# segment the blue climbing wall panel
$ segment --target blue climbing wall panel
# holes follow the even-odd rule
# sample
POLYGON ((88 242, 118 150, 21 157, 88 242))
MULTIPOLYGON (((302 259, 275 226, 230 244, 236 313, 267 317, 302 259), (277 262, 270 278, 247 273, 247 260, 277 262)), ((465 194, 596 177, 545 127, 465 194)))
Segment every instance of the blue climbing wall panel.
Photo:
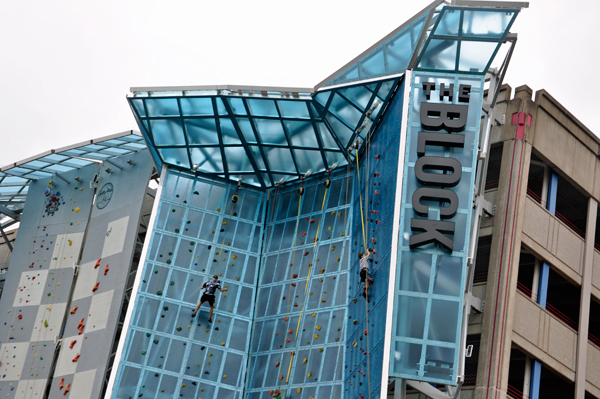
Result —
POLYGON ((265 398, 272 389, 280 388, 286 399, 342 398, 345 331, 348 297, 348 268, 351 263, 350 256, 354 171, 344 168, 331 176, 331 185, 325 195, 324 176, 307 180, 304 185, 305 193, 301 198, 297 192, 299 184, 272 191, 267 213, 266 244, 262 258, 256 314, 246 392, 249 399, 265 398))
POLYGON ((388 290, 395 196, 398 166, 401 122, 404 86, 401 82, 384 116, 374 133, 367 150, 360 156, 360 194, 362 201, 364 219, 364 240, 363 235, 359 191, 355 190, 351 262, 351 269, 349 275, 349 294, 351 298, 348 309, 345 372, 345 398, 367 398, 378 399, 381 387, 388 290), (367 304, 363 294, 363 285, 360 281, 358 252, 364 252, 364 241, 367 240, 367 247, 374 250, 370 258, 370 275, 374 280, 374 284, 370 287, 368 322, 367 326, 367 304))
POLYGON ((239 201, 232 207, 231 199, 236 190, 235 185, 201 179, 182 172, 168 170, 163 178, 163 188, 143 268, 139 273, 140 282, 112 394, 113 398, 143 397, 148 398, 242 398, 247 364, 264 218, 267 194, 245 188, 238 191, 239 201), (209 306, 205 303, 194 320, 191 315, 202 294, 201 285, 214 274, 218 274, 223 287, 228 287, 229 291, 217 294, 213 324, 207 323, 209 306))

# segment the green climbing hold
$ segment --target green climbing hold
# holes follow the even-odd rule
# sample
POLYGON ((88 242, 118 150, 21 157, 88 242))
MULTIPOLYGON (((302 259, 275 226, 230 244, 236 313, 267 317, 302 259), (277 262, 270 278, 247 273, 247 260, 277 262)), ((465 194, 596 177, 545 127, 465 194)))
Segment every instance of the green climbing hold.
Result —
POLYGON ((182 327, 179 326, 175 329, 179 332, 182 331, 182 327))
POLYGON ((163 309, 164 311, 168 311, 169 310, 168 306, 164 306, 163 309))
POLYGON ((73 188, 76 190, 79 188, 77 187, 73 188))
POLYGON ((194 242, 190 242, 190 245, 194 246, 192 245, 196 244, 194 242))
POLYGON ((151 336, 151 333, 146 333, 146 336, 149 337, 151 336))
POLYGON ((144 280, 143 279, 143 283, 146 283, 148 281, 144 280))
POLYGON ((47 295, 47 296, 51 296, 51 295, 50 291, 47 295))
POLYGON ((154 345, 155 344, 158 344, 159 340, 158 342, 158 339, 157 339, 153 340, 154 345))
POLYGON ((158 274, 158 270, 155 270, 154 273, 157 274, 158 274))
POLYGON ((159 254, 159 257, 163 257, 163 255, 161 254, 159 254))
POLYGON ((167 264, 171 264, 171 260, 170 259, 166 261, 167 264))
POLYGON ((172 254, 173 256, 173 252, 172 252, 167 253, 171 256, 172 254))
POLYGON ((180 197, 179 194, 176 194, 176 198, 179 198, 180 197))
POLYGON ((144 356, 146 355, 146 351, 141 351, 141 355, 144 356))
POLYGON ((47 320, 44 321, 44 326, 47 328, 49 325, 47 320))
POLYGON ((172 212, 176 212, 176 209, 172 209, 172 212))
POLYGON ((198 191, 194 191, 193 195, 194 194, 195 195, 199 195, 199 192, 198 191))
POLYGON ((179 229, 175 229, 175 233, 179 233, 181 231, 179 229))
POLYGON ((70 225, 73 225, 73 223, 70 223, 70 225))
POLYGON ((162 291, 157 291, 156 294, 157 296, 161 296, 162 295, 162 291))
POLYGON ((40 360, 43 360, 43 357, 40 356, 40 360))
POLYGON ((174 280, 173 282, 172 280, 170 283, 170 286, 174 286, 175 284, 174 280))

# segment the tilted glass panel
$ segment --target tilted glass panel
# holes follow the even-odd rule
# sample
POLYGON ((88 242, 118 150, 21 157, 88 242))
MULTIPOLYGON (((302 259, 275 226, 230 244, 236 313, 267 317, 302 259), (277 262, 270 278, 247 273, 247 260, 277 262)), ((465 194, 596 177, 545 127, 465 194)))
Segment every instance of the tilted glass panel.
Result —
POLYGON ((306 171, 310 170, 314 173, 318 173, 327 169, 323 164, 323 163, 320 151, 314 151, 294 149, 294 153, 296 154, 296 158, 299 170, 301 173, 305 173, 306 171))
POLYGON ((497 49, 502 43, 491 42, 469 41, 463 40, 461 43, 459 63, 458 67, 460 71, 473 72, 486 72, 488 63, 491 61, 492 57, 497 49))
POLYGON ((205 118, 201 119, 185 119, 185 124, 188 142, 189 145, 202 145, 219 144, 218 136, 215 119, 211 118, 205 118))
POLYGON ((222 158, 221 152, 219 147, 191 147, 189 149, 192 162, 194 165, 198 165, 198 169, 205 172, 211 173, 224 171, 223 167, 222 158))
POLYGON ((280 120, 262 119, 255 118, 253 121, 259 136, 262 144, 289 145, 285 136, 282 125, 280 120))
POLYGON ((214 111, 211 97, 181 97, 180 101, 182 113, 183 116, 203 116, 214 115, 214 111))
POLYGON ((148 111, 148 117, 174 116, 180 116, 179 107, 176 98, 149 98, 145 100, 148 111))
POLYGON ((307 106, 307 102, 303 101, 283 100, 277 101, 282 118, 297 118, 306 119, 310 118, 307 106))
POLYGON ((436 39, 431 39, 423 53, 422 58, 418 66, 421 68, 443 70, 455 70, 457 48, 458 40, 436 39))
POLYGON ((462 33, 463 37, 470 36, 492 38, 503 38, 517 13, 517 11, 495 10, 465 10, 464 12, 462 28, 462 33))
POLYGON ((154 145, 159 146, 186 145, 181 120, 177 119, 169 119, 167 120, 151 120, 150 124, 152 131, 152 136, 154 140, 154 145))
POLYGON ((231 97, 232 98, 227 98, 226 101, 228 101, 230 107, 234 115, 247 115, 246 108, 245 108, 243 100, 241 98, 231 97))
POLYGON ((240 144, 242 143, 236 130, 231 119, 227 118, 219 118, 220 127, 220 131, 222 139, 224 144, 240 144))
POLYGON ((443 14, 434 32, 435 35, 446 36, 459 36, 460 19, 462 10, 454 9, 447 9, 443 14))
POLYGON ((275 100, 259 99, 245 99, 246 102, 250 111, 250 114, 254 116, 262 116, 279 117, 275 104, 275 100))
POLYGON ((236 172, 253 172, 254 170, 246 154, 244 147, 239 147, 225 147, 224 149, 228 167, 229 173, 236 172))
POLYGON ((274 171, 285 172, 302 173, 304 172, 297 171, 292 160, 292 156, 290 150, 286 148, 263 147, 263 149, 267 158, 268 165, 270 170, 274 171))
POLYGON ((179 166, 186 168, 190 168, 187 154, 187 150, 184 148, 157 148, 158 153, 160 154, 164 162, 174 165, 179 166))
POLYGON ((318 148, 318 144, 314 130, 312 122, 288 121, 284 121, 284 124, 289 135, 291 140, 291 145, 296 146, 309 147, 318 148))

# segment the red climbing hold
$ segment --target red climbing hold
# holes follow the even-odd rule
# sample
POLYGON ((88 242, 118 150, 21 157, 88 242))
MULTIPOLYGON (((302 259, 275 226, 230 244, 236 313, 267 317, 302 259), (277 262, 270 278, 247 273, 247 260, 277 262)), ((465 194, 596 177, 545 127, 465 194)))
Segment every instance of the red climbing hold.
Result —
POLYGON ((286 323, 289 319, 290 318, 286 316, 285 318, 284 316, 284 321, 286 321, 286 323))
POLYGON ((290 337, 289 339, 288 337, 286 340, 287 343, 290 343, 291 341, 290 337))
POLYGON ((378 154, 376 156, 375 154, 375 159, 380 159, 381 156, 378 154))
POLYGON ((292 287, 296 287, 296 284, 292 283, 291 284, 292 287))
POLYGON ((364 335, 368 335, 368 329, 367 329, 365 330, 364 331, 364 335))
POLYGON ((372 236, 371 241, 373 244, 376 244, 376 241, 372 236))
POLYGON ((292 278, 297 278, 298 276, 298 274, 293 274, 292 278))
POLYGON ((80 356, 80 354, 77 354, 72 360, 72 362, 77 362, 80 356))
POLYGON ((304 237, 308 234, 306 232, 302 232, 301 235, 303 237, 304 237))
POLYGON ((307 256, 309 253, 307 250, 304 254, 304 256, 307 256))
POLYGON ((296 303, 295 302, 293 306, 295 307, 298 307, 298 304, 296 303))
POLYGON ((98 259, 94 267, 94 268, 98 268, 100 265, 101 259, 98 259))
POLYGON ((69 345, 70 349, 73 349, 74 346, 77 341, 78 340, 73 340, 70 345, 70 347, 69 345))
POLYGON ((293 330, 291 329, 289 329, 288 332, 289 334, 293 334, 293 330))
POLYGON ((282 300, 285 300, 286 299, 285 295, 283 298, 282 296, 282 300))
POLYGON ((82 327, 84 324, 83 325, 84 319, 85 318, 82 318, 79 323, 78 326, 78 328, 82 327))
POLYGON ((379 177, 379 173, 375 172, 374 175, 375 177, 379 177))
POLYGON ((315 223, 315 219, 311 219, 310 221, 311 225, 313 223, 315 223))
POLYGON ((98 281, 93 288, 92 291, 93 292, 94 292, 98 289, 99 283, 98 281))
POLYGON ((75 313, 78 308, 78 306, 74 306, 74 307, 70 312, 70 314, 75 314, 75 313))
POLYGON ((379 195, 379 194, 378 190, 375 190, 375 195, 379 195))
POLYGON ((70 390, 70 382, 65 389, 64 394, 62 395, 66 395, 70 390))
POLYGON ((61 378, 61 380, 59 386, 59 390, 62 390, 64 387, 64 378, 61 378))
POLYGON ((104 275, 107 275, 107 273, 109 270, 108 263, 105 267, 104 271, 104 275))
POLYGON ((377 253, 375 249, 373 249, 372 252, 374 254, 376 254, 377 253))
POLYGON ((278 360, 275 364, 276 369, 278 366, 279 368, 280 363, 278 360))
POLYGON ((24 317, 22 315, 18 315, 18 319, 22 319, 24 317))

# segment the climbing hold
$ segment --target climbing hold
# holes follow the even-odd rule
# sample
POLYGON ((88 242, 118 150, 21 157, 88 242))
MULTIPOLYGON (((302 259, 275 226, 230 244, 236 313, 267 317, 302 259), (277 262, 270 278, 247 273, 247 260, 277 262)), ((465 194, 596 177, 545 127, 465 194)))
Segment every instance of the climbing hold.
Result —
POLYGON ((80 208, 78 206, 76 209, 75 207, 75 212, 79 212, 80 208))
POLYGON ((61 378, 61 380, 59 386, 59 390, 62 390, 64 387, 64 378, 61 378))
POLYGON ((303 237, 304 237, 308 234, 306 232, 302 232, 301 235, 303 237))
POLYGON ((94 287, 93 286, 92 292, 94 292, 98 289, 99 285, 99 282, 97 282, 94 287))
POLYGON ((300 394, 302 392, 302 388, 297 388, 297 392, 300 394))
POLYGON ((104 275, 107 275, 107 273, 109 270, 108 263, 105 267, 104 271, 104 275))
POLYGON ((367 329, 365 330, 364 331, 364 335, 368 335, 368 329, 367 329))
POLYGON ((322 327, 319 325, 317 325, 316 328, 317 330, 321 330, 322 327))
POLYGON ((24 317, 22 315, 18 315, 18 319, 22 319, 24 317))
POLYGON ((375 190, 374 194, 375 192, 375 195, 379 195, 379 194, 378 190, 375 190))
POLYGON ((303 360, 303 364, 306 364, 307 362, 307 358, 304 358, 303 360))
POLYGON ((286 340, 287 343, 290 343, 291 341, 290 337, 289 339, 288 337, 286 340))
POLYGON ((182 331, 182 327, 180 326, 179 326, 175 329, 179 332, 182 331))
POLYGON ((297 278, 298 276, 298 274, 294 273, 296 274, 293 274, 292 278, 297 278))
POLYGON ((315 339, 318 339, 319 337, 316 333, 314 336, 315 339))
POLYGON ((304 256, 307 256, 309 253, 307 250, 304 254, 304 256))
POLYGON ((280 363, 278 360, 275 364, 276 369, 278 366, 279 368, 280 363))
POLYGON ((66 387, 64 392, 63 395, 66 395, 70 390, 70 382, 66 387))
POLYGON ((101 260, 102 259, 98 259, 94 267, 94 268, 98 268, 100 264, 101 260))
POLYGON ((311 377, 312 375, 311 371, 310 373, 309 371, 307 374, 307 377, 311 377))
POLYGON ((236 255, 232 255, 232 259, 236 260, 235 259, 238 257, 236 255))
POLYGON ((313 224, 311 223, 315 223, 315 219, 310 219, 310 223, 313 224))
POLYGON ((69 345, 70 349, 73 349, 74 346, 77 341, 78 340, 73 340, 70 345, 70 347, 69 345))
POLYGON ((80 356, 79 352, 72 360, 72 362, 77 362, 80 356))
POLYGON ((293 334, 293 330, 291 329, 289 329, 288 332, 289 334, 293 334))
POLYGON ((286 321, 286 323, 289 319, 290 318, 286 316, 285 318, 284 316, 284 321, 286 321))
POLYGON ((312 317, 316 317, 316 313, 313 312, 311 315, 312 317))

